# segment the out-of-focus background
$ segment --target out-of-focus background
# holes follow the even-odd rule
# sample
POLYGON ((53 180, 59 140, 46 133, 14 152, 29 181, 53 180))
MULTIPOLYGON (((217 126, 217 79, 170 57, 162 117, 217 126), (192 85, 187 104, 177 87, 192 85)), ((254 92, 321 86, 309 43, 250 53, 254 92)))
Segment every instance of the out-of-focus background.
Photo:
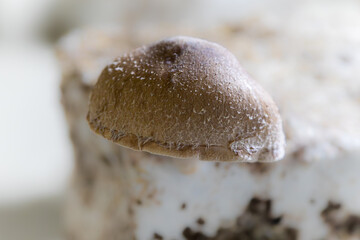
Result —
MULTIPOLYGON (((61 218, 63 198, 72 167, 72 149, 61 105, 59 88, 61 74, 54 47, 61 36, 72 30, 86 26, 126 28, 133 32, 148 26, 154 28, 158 25, 171 27, 178 26, 196 28, 200 31, 216 27, 224 23, 240 22, 253 16, 264 18, 268 26, 286 21, 295 13, 303 12, 304 21, 308 21, 309 28, 302 28, 303 34, 326 31, 331 33, 333 29, 344 28, 344 34, 352 34, 359 39, 360 26, 360 2, 353 0, 304 1, 266 0, 180 0, 176 1, 158 0, 129 1, 121 0, 0 0, 0 155, 0 238, 5 240, 32 239, 40 240, 63 239, 61 218), (359 32, 346 31, 347 23, 359 26, 359 32)), ((347 56, 359 54, 349 52, 342 58, 344 62, 349 61, 347 56)), ((297 24, 303 20, 299 18, 291 23, 296 31, 297 24)))

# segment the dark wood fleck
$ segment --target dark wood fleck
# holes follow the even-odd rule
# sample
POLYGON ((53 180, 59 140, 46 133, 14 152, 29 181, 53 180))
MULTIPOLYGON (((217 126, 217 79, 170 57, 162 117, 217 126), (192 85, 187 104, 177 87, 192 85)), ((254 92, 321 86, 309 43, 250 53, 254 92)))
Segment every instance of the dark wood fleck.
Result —
POLYGON ((153 239, 158 240, 163 240, 163 238, 160 234, 156 233, 154 233, 153 238, 153 239))
POLYGON ((205 220, 204 219, 200 217, 200 218, 197 219, 197 223, 200 225, 204 225, 205 224, 205 220))
POLYGON ((283 216, 272 216, 271 210, 272 208, 272 201, 269 199, 262 199, 254 197, 250 200, 248 205, 244 212, 237 218, 233 226, 225 228, 219 228, 214 236, 208 236, 200 231, 196 231, 187 226, 183 231, 183 235, 186 240, 294 240, 298 239, 298 232, 295 228, 282 224, 283 216))
POLYGON ((327 205, 323 210, 321 214, 323 220, 328 226, 334 234, 342 237, 340 238, 346 238, 353 237, 360 238, 360 216, 354 214, 348 213, 344 210, 342 208, 341 204, 335 202, 329 201, 327 205))
POLYGON ((181 210, 185 210, 187 206, 186 203, 182 203, 181 206, 181 210))

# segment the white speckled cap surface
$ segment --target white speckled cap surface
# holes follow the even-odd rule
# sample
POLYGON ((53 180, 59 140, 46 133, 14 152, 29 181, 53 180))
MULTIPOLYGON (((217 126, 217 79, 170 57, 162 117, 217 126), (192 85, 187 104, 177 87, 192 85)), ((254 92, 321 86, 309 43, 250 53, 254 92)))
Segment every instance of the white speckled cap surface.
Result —
POLYGON ((217 44, 203 40, 187 37, 175 37, 160 41, 154 44, 139 48, 118 58, 103 70, 96 85, 92 91, 88 116, 89 123, 92 129, 106 138, 126 147, 158 154, 183 158, 194 157, 204 160, 227 161, 274 161, 283 158, 285 143, 281 119, 276 106, 271 98, 242 68, 235 57, 228 51, 217 44))

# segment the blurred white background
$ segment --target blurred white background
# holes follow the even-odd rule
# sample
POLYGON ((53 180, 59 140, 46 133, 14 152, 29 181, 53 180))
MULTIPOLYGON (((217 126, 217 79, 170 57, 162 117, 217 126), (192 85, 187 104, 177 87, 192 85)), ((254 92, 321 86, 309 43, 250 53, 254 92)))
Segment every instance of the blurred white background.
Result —
POLYGON ((1 111, 0 126, 0 157, 1 161, 0 176, 0 204, 12 204, 23 201, 56 194, 63 190, 71 168, 71 154, 67 131, 60 103, 59 83, 60 75, 55 56, 51 46, 40 39, 37 32, 52 2, 45 0, 30 1, 26 0, 0 0, 0 79, 1 83, 0 94, 0 107, 1 111))
POLYGON ((52 46, 39 37, 40 24, 45 21, 46 13, 55 1, 39 0, 0 0, 0 107, 1 111, 0 120, 0 239, 8 240, 29 239, 44 240, 61 238, 61 201, 72 167, 72 154, 66 126, 61 107, 59 87, 60 73, 52 46))

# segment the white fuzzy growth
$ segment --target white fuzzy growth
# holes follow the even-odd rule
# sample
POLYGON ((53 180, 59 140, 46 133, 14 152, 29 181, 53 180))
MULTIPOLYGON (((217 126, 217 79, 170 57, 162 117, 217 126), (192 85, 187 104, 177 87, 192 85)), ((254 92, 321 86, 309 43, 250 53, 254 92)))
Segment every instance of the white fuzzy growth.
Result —
MULTIPOLYGON (((81 149, 86 154, 82 163, 97 173, 96 188, 92 189, 93 204, 86 206, 80 201, 71 202, 69 212, 74 216, 72 230, 87 239, 96 239, 97 234, 103 230, 109 235, 114 234, 111 229, 119 229, 117 223, 121 220, 129 221, 133 225, 132 219, 108 209, 121 209, 126 201, 145 196, 156 188, 158 193, 152 201, 143 200, 143 205, 135 207, 136 238, 141 239, 151 239, 155 231, 167 239, 182 239, 182 232, 185 226, 200 230, 195 221, 199 217, 205 218, 206 224, 200 229, 207 235, 214 234, 218 228, 231 225, 244 210, 250 199, 254 196, 272 200, 274 215, 283 215, 282 223, 291 225, 299 230, 299 240, 318 239, 338 239, 321 217, 321 213, 330 201, 339 202, 345 212, 359 217, 360 211, 360 181, 359 177, 360 121, 359 101, 360 97, 360 82, 357 77, 360 73, 360 56, 358 23, 359 15, 356 8, 347 3, 308 3, 297 7, 293 14, 286 14, 287 21, 276 21, 276 15, 272 26, 251 20, 240 26, 243 30, 241 34, 219 35, 217 30, 208 36, 226 42, 226 46, 236 53, 248 70, 274 97, 280 108, 287 136, 287 155, 283 161, 271 164, 269 170, 263 174, 256 174, 243 164, 222 164, 220 168, 215 168, 213 163, 199 162, 193 174, 184 174, 171 159, 154 160, 147 156, 134 168, 119 163, 125 157, 114 145, 105 141, 99 146, 99 138, 90 132, 84 120, 87 109, 88 97, 79 100, 83 105, 83 114, 71 113, 75 120, 71 126, 81 135, 81 149), (114 159, 112 168, 100 167, 99 153, 105 153, 114 159), (127 186, 134 183, 127 194, 119 194, 119 184, 126 182, 127 186), (339 18, 339 13, 344 11, 348 14, 347 18, 339 18), (130 172, 125 181, 123 177, 125 168, 130 172), (185 201, 188 208, 184 211, 179 210, 185 201), (319 26, 327 26, 319 31, 319 26)), ((82 55, 83 59, 77 58, 64 62, 71 62, 83 76, 91 75, 92 69, 83 67, 82 62, 87 62, 87 58, 82 55)), ((231 145, 235 152, 245 144, 235 141, 231 145)), ((81 199, 81 191, 76 188, 72 199, 81 199)), ((77 96, 83 96, 79 87, 77 96)), ((273 13, 269 11, 262 16, 273 13)), ((155 80, 154 76, 147 80, 155 80)), ((211 90, 211 85, 205 88, 211 90)), ((105 65, 101 65, 98 71, 105 65)))

